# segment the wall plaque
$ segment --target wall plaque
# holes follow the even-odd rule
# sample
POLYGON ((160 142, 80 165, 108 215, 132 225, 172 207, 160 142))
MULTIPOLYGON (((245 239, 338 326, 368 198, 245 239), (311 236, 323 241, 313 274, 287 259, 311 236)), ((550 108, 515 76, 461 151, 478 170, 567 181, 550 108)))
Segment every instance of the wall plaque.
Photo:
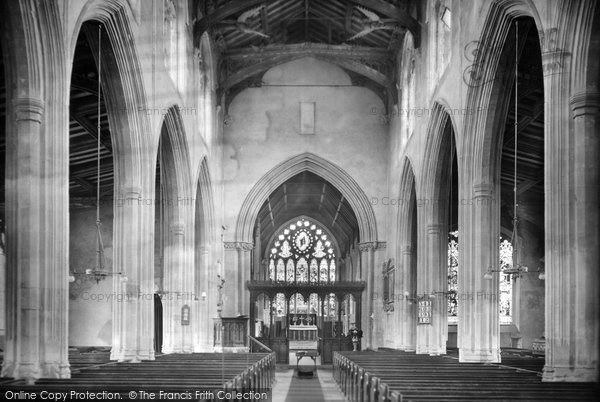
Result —
POLYGON ((422 300, 418 302, 418 319, 417 324, 431 324, 432 320, 432 302, 429 300, 422 300))

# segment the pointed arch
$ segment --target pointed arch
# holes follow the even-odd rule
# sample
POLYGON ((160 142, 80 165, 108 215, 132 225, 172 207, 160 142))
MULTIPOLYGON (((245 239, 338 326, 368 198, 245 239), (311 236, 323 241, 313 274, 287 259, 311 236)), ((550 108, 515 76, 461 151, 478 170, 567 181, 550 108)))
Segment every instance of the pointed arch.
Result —
POLYGON ((320 176, 335 186, 348 201, 357 217, 360 238, 360 242, 371 242, 377 240, 377 232, 375 216, 371 205, 365 193, 351 176, 339 167, 321 157, 311 153, 303 153, 277 165, 263 176, 254 186, 244 200, 238 218, 236 228, 236 240, 251 243, 253 230, 260 207, 271 193, 284 182, 295 175, 304 171, 308 171, 320 176))
MULTIPOLYGON (((397 226, 399 232, 397 237, 398 241, 398 246, 402 248, 406 245, 410 245, 412 234, 411 224, 412 225, 412 218, 417 211, 415 210, 416 198, 416 189, 417 185, 412 162, 406 156, 402 165, 402 171, 400 179, 399 201, 400 199, 402 207, 399 212, 397 226)), ((397 250, 401 253, 403 251, 397 250)))
POLYGON ((192 190, 193 188, 191 175, 189 150, 183 122, 180 111, 178 106, 172 106, 168 110, 164 117, 159 138, 159 144, 158 148, 161 167, 161 181, 165 187, 164 188, 169 197, 177 197, 177 199, 169 199, 169 206, 173 206, 171 219, 175 222, 182 221, 181 213, 188 206, 186 202, 179 202, 177 201, 191 199, 193 195, 192 190))
POLYGON ((455 149, 458 155, 456 132, 448 107, 439 102, 435 102, 432 108, 432 116, 429 122, 425 150, 426 148, 426 154, 422 169, 423 175, 421 193, 426 201, 431 205, 433 209, 431 217, 443 214, 443 208, 446 204, 443 199, 447 184, 448 167, 452 157, 451 151, 455 149))
MULTIPOLYGON (((104 33, 108 40, 102 40, 102 68, 104 80, 103 88, 109 120, 115 170, 115 193, 120 188, 124 196, 140 193, 145 185, 154 185, 152 180, 145 182, 146 160, 150 154, 153 160, 155 149, 154 142, 146 140, 147 133, 151 132, 150 121, 142 111, 147 109, 147 97, 142 78, 142 69, 132 28, 134 21, 132 10, 124 3, 112 0, 107 2, 89 2, 83 9, 74 27, 74 34, 71 38, 70 57, 74 57, 75 45, 79 31, 83 29, 85 22, 96 21, 102 24, 105 29, 104 33)), ((88 41, 95 57, 99 45, 96 32, 89 32, 88 41)))
MULTIPOLYGON (((498 145, 498 132, 509 103, 508 97, 500 95, 513 81, 513 76, 509 74, 501 74, 504 46, 497 45, 505 43, 510 30, 511 24, 515 18, 527 16, 533 18, 536 26, 532 27, 543 33, 542 21, 531 0, 497 0, 491 6, 487 14, 480 39, 476 43, 476 52, 470 72, 470 79, 465 79, 468 87, 467 96, 467 110, 471 111, 465 120, 462 146, 456 147, 465 151, 460 153, 472 156, 471 160, 473 172, 477 175, 474 179, 474 183, 483 183, 495 187, 494 179, 496 170, 499 169, 500 151, 498 145), (501 100, 498 105, 493 102, 497 99, 501 100)), ((539 47, 544 49, 542 42, 539 47)))

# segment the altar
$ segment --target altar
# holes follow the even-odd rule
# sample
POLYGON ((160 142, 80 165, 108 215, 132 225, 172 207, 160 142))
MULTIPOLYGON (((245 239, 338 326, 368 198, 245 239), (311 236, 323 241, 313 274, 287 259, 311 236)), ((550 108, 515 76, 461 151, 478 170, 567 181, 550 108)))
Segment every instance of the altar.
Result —
POLYGON ((289 330, 288 335, 289 340, 296 341, 316 341, 318 338, 318 331, 316 314, 292 314, 288 315, 289 330))

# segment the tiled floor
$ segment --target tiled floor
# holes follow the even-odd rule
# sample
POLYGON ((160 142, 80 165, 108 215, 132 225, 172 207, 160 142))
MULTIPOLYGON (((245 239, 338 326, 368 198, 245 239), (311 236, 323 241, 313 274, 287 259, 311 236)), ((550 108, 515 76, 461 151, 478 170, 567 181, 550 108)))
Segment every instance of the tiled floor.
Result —
POLYGON ((332 402, 342 402, 346 400, 342 393, 340 392, 336 383, 332 376, 332 369, 318 366, 316 377, 310 378, 300 378, 294 375, 294 369, 284 368, 278 369, 276 373, 276 382, 273 387, 272 398, 272 402, 319 402, 323 401, 332 402))

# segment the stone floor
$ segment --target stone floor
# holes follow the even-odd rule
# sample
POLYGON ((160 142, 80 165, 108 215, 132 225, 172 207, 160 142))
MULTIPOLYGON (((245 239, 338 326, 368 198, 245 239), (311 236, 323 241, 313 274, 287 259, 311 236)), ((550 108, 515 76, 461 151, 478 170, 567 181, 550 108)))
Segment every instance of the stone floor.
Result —
POLYGON ((301 378, 296 375, 294 369, 279 367, 276 373, 276 381, 273 387, 272 394, 272 402, 319 402, 323 401, 332 402, 339 402, 346 401, 345 397, 340 391, 332 376, 332 367, 326 367, 318 366, 316 376, 311 378, 301 378))

